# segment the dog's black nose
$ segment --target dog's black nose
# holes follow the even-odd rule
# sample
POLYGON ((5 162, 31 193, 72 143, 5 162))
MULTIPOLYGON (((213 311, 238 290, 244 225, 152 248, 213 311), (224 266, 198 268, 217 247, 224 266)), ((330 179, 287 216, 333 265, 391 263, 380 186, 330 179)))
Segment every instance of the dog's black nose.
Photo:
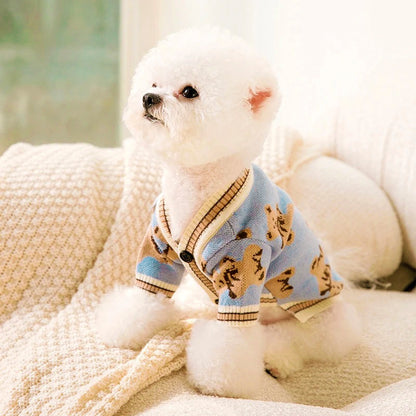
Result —
POLYGON ((162 102, 162 98, 159 95, 151 93, 148 93, 143 96, 143 107, 147 110, 151 107, 156 105, 162 102))

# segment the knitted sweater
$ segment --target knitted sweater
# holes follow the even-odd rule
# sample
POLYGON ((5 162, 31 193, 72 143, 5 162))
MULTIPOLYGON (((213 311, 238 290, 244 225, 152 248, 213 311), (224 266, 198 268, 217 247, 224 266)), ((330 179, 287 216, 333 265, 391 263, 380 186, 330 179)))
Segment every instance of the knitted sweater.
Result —
POLYGON ((178 286, 185 269, 192 274, 218 306, 218 320, 229 322, 234 325, 251 325, 258 319, 260 303, 276 303, 303 322, 331 305, 335 295, 339 294, 343 286, 341 279, 328 263, 318 241, 289 197, 284 191, 271 182, 261 169, 254 165, 250 169, 246 169, 240 177, 226 189, 208 199, 189 224, 179 242, 173 240, 169 226, 169 212, 162 195, 156 200, 150 226, 141 247, 136 272, 136 280, 139 287, 153 293, 162 293, 171 298, 178 286))

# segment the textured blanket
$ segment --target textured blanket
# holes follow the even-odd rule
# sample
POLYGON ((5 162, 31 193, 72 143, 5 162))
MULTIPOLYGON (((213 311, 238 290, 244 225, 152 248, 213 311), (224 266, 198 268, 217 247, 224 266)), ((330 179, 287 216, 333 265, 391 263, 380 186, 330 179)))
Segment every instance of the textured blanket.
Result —
POLYGON ((148 211, 158 191, 158 170, 145 158, 140 158, 134 143, 130 141, 121 149, 104 150, 87 145, 14 146, 1 158, 0 171, 0 323, 0 415, 111 415, 134 393, 184 364, 183 349, 189 331, 186 323, 173 327, 158 335, 140 352, 107 349, 97 338, 94 327, 94 310, 101 295, 117 282, 131 283, 140 236, 148 221, 148 211))

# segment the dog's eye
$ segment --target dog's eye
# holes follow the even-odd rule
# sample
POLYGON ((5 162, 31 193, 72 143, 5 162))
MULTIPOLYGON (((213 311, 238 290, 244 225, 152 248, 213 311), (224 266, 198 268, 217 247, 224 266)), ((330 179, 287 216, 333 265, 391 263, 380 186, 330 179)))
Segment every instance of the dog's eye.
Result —
POLYGON ((181 95, 186 98, 189 99, 195 98, 199 96, 198 92, 191 86, 187 86, 182 90, 181 95))

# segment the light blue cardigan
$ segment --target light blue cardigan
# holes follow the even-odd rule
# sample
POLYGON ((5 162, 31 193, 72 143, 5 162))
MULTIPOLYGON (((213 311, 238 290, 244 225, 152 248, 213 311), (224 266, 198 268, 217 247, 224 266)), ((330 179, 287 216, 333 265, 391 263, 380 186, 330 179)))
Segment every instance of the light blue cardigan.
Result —
POLYGON ((250 169, 246 169, 240 177, 226 189, 216 193, 206 201, 187 227, 180 241, 174 241, 169 228, 169 213, 162 195, 156 199, 150 227, 141 247, 136 270, 136 280, 139 287, 153 293, 163 293, 169 297, 173 295, 185 270, 192 274, 218 306, 218 320, 226 321, 233 325, 251 325, 258 319, 260 303, 277 304, 303 322, 331 305, 335 295, 339 294, 343 287, 342 280, 329 264, 316 237, 310 229, 286 192, 273 184, 259 167, 253 165, 250 169))

